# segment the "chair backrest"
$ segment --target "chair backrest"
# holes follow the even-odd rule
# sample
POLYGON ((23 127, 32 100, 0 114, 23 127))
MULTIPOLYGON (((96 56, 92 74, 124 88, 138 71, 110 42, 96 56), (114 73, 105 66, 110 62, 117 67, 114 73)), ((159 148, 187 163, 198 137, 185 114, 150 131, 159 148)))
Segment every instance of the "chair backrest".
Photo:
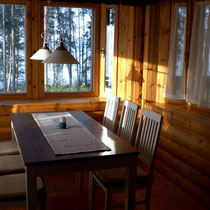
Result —
POLYGON ((120 97, 113 95, 112 95, 107 98, 105 109, 103 120, 103 125, 107 128, 113 132, 117 131, 116 130, 117 124, 117 119, 119 108, 120 101, 120 97))
POLYGON ((127 100, 124 100, 121 114, 119 124, 117 135, 119 136, 129 144, 132 146, 133 146, 133 141, 134 133, 136 126, 136 121, 138 113, 139 106, 136 104, 127 100))
POLYGON ((139 159, 142 161, 146 164, 148 168, 148 172, 151 173, 154 165, 155 156, 156 156, 157 145, 160 133, 162 122, 162 116, 158 114, 148 110, 142 108, 141 113, 140 119, 139 121, 137 133, 135 141, 134 146, 140 153, 139 159))

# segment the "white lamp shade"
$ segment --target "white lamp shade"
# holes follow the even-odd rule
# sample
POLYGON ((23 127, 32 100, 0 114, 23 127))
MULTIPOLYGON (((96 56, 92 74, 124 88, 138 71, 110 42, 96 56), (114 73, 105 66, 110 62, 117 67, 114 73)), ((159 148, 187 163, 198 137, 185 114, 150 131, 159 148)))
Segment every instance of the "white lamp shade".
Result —
POLYGON ((43 48, 39 49, 30 59, 35 60, 44 60, 52 53, 50 49, 48 48, 46 44, 44 44, 43 48))
POLYGON ((50 64, 48 63, 63 64, 79 64, 79 63, 69 52, 65 47, 63 44, 63 42, 61 42, 59 47, 57 48, 56 49, 53 53, 49 55, 50 56, 46 58, 42 63, 46 63, 50 64))

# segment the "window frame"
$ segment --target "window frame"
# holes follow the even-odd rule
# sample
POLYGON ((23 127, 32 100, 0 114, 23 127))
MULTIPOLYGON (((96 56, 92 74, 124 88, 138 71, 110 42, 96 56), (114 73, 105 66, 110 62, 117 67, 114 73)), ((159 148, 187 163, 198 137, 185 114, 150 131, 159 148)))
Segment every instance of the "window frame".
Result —
POLYGON ((0 100, 12 100, 10 99, 19 100, 36 99, 65 98, 92 97, 95 97, 99 95, 99 67, 100 69, 99 61, 100 57, 99 53, 100 17, 99 13, 100 11, 100 5, 98 4, 73 3, 51 2, 49 5, 47 1, 36 0, 38 1, 18 0, 0 0, 0 4, 21 4, 26 6, 26 29, 25 33, 26 41, 26 88, 26 93, 19 93, 15 94, 5 93, 0 94, 0 100), (44 64, 40 61, 34 60, 30 60, 30 58, 37 50, 41 48, 43 44, 43 40, 41 37, 41 33, 43 32, 44 20, 44 6, 53 6, 76 7, 88 7, 93 9, 93 26, 92 37, 93 35, 92 44, 92 91, 88 92, 72 92, 44 93, 44 64))
MULTIPOLYGON (((93 10, 93 26, 92 37, 93 35, 92 44, 92 91, 86 92, 56 92, 58 93, 52 92, 54 93, 45 92, 44 89, 45 84, 44 83, 44 64, 42 64, 39 60, 39 74, 40 74, 39 78, 38 85, 40 88, 39 94, 38 98, 43 99, 55 98, 82 97, 91 97, 98 96, 98 83, 99 65, 98 56, 99 58, 98 48, 99 32, 98 34, 99 28, 99 23, 98 25, 99 19, 98 10, 99 12, 98 6, 94 4, 64 3, 60 3, 52 2, 49 4, 46 2, 41 2, 40 5, 40 21, 39 19, 40 25, 39 29, 41 33, 44 29, 44 6, 50 6, 69 7, 90 8, 94 9, 93 10)), ((41 47, 43 43, 43 39, 39 36, 39 46, 41 47)))
POLYGON ((117 88, 118 74, 117 70, 118 60, 118 5, 108 5, 102 4, 101 7, 101 26, 100 31, 101 35, 100 44, 100 96, 107 96, 112 93, 112 94, 117 95, 117 88), (115 10, 115 22, 114 41, 114 55, 113 74, 113 88, 112 92, 105 92, 105 75, 106 71, 105 62, 105 55, 104 50, 106 50, 106 12, 107 8, 114 8, 115 10))
POLYGON ((31 40, 30 36, 31 26, 31 18, 28 11, 31 11, 31 2, 26 0, 15 0, 17 1, 11 0, 0 0, 0 4, 14 4, 25 5, 25 18, 26 16, 25 23, 25 39, 26 37, 25 43, 28 43, 24 45, 26 46, 25 51, 26 49, 25 53, 26 57, 25 56, 26 76, 26 81, 25 79, 26 87, 26 92, 24 93, 1 93, 0 96, 0 100, 5 99, 30 99, 32 95, 32 90, 31 92, 32 87, 31 78, 31 70, 30 72, 31 63, 30 59, 31 53, 30 54, 31 48, 31 40))

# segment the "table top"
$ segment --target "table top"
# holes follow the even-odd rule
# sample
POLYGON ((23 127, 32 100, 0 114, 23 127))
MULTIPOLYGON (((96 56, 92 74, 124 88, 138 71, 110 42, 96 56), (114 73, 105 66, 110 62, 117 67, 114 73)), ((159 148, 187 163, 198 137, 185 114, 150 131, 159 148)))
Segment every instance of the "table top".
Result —
POLYGON ((24 163, 27 166, 40 165, 48 163, 63 162, 68 162, 80 160, 85 158, 85 160, 96 159, 101 159, 113 156, 118 157, 123 157, 136 156, 140 153, 131 147, 119 137, 112 132, 107 129, 99 123, 90 117, 85 113, 81 111, 72 110, 68 112, 94 135, 111 149, 111 151, 95 152, 82 153, 66 155, 55 155, 52 149, 45 138, 42 132, 30 113, 19 113, 11 114, 11 116, 13 131, 17 140, 24 163))

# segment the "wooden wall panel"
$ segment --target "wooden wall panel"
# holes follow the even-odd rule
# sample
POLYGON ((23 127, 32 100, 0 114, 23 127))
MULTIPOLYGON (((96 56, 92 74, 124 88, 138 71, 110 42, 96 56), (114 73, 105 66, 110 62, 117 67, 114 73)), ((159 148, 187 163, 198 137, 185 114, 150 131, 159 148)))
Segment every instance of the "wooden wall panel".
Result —
POLYGON ((144 13, 144 9, 141 7, 137 7, 136 9, 135 7, 134 23, 135 21, 134 28, 134 50, 133 48, 134 53, 132 67, 132 76, 130 76, 132 82, 131 85, 131 101, 132 101, 138 104, 141 104, 142 92, 142 86, 143 66, 143 49, 144 27, 143 21, 144 13))
POLYGON ((139 104, 141 103, 141 74, 143 55, 142 45, 143 39, 143 24, 142 24, 144 12, 142 7, 125 6, 121 5, 119 7, 119 30, 118 43, 118 78, 117 95, 123 99, 127 99, 139 104))
POLYGON ((167 77, 168 56, 169 49, 170 21, 170 3, 169 1, 165 1, 160 3, 160 19, 159 26, 158 53, 158 67, 157 72, 158 70, 157 77, 157 87, 159 88, 156 88, 156 101, 161 102, 165 102, 165 98, 163 98, 164 89, 165 85, 166 75, 167 77))
POLYGON ((170 33, 170 10, 171 12, 170 5, 171 7, 170 1, 163 1, 148 5, 146 9, 146 18, 144 50, 144 62, 143 67, 144 65, 143 75, 144 79, 143 84, 144 89, 143 96, 143 100, 161 102, 165 102, 165 98, 163 98, 163 94, 167 72, 168 58, 168 53, 170 33))
POLYGON ((128 35, 128 26, 129 6, 124 6, 120 5, 119 10, 119 41, 118 39, 119 44, 118 51, 118 82, 117 95, 123 98, 127 98, 126 92, 127 80, 126 80, 128 68, 127 70, 127 61, 128 43, 127 37, 128 35))
POLYGON ((158 60, 159 40, 159 36, 160 14, 160 3, 153 3, 155 4, 148 5, 146 9, 145 32, 144 53, 143 76, 144 82, 143 80, 145 90, 143 96, 143 100, 155 101, 156 99, 156 92, 157 80, 158 60))

